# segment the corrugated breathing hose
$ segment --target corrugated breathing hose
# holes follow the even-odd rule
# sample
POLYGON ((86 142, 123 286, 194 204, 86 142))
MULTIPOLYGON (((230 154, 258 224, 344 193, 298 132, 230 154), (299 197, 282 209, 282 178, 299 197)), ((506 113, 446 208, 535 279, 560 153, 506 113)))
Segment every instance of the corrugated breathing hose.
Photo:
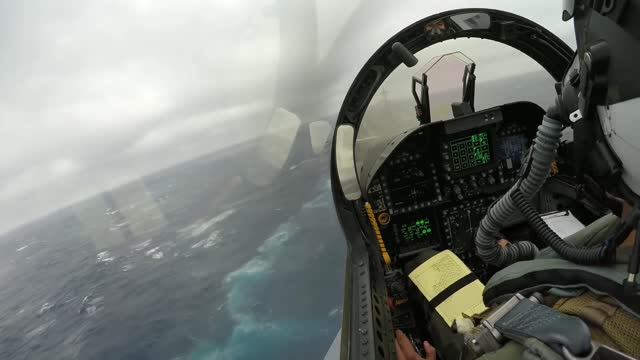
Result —
POLYGON ((538 127, 528 171, 524 177, 519 181, 491 207, 480 223, 475 239, 476 248, 479 256, 485 262, 499 266, 504 266, 522 260, 533 259, 538 253, 538 249, 533 243, 526 241, 517 242, 507 247, 502 247, 496 243, 496 235, 501 229, 514 221, 520 213, 510 195, 517 188, 527 200, 532 198, 541 188, 549 174, 551 165, 555 158, 556 152, 562 133, 562 125, 560 121, 544 115, 542 123, 538 127))
POLYGON ((529 224, 539 236, 544 241, 555 251, 565 259, 579 264, 590 265, 600 263, 606 260, 607 248, 604 244, 596 248, 584 248, 576 247, 566 242, 555 233, 542 219, 538 213, 524 196, 518 188, 511 192, 510 196, 514 203, 527 220, 529 224))

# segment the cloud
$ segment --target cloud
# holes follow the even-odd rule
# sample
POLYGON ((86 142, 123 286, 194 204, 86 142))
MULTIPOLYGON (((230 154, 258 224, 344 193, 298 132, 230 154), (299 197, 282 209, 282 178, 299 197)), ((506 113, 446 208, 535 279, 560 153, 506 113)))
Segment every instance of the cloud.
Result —
POLYGON ((230 133, 227 125, 232 122, 240 122, 246 124, 246 137, 256 137, 258 134, 255 123, 247 122, 247 119, 256 119, 256 115, 268 112, 272 107, 271 103, 264 101, 252 103, 194 115, 178 122, 173 122, 157 127, 151 128, 146 132, 133 144, 129 150, 135 153, 144 153, 161 148, 167 147, 181 141, 188 137, 204 132, 210 136, 220 135, 223 134, 232 137, 237 134, 230 133))
POLYGON ((68 158, 57 158, 50 166, 51 177, 56 178, 70 174, 74 169, 75 165, 72 159, 68 158))

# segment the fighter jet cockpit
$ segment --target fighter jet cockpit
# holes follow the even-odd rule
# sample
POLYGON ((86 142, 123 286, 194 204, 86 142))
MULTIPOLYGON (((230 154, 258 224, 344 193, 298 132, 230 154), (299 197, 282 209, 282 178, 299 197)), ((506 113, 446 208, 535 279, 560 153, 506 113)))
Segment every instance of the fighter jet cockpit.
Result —
POLYGON ((342 359, 397 359, 432 358, 431 345, 440 359, 515 359, 632 358, 640 356, 640 306, 636 281, 640 243, 634 239, 640 213, 633 167, 640 133, 633 135, 634 126, 618 119, 633 110, 627 100, 636 98, 638 71, 627 66, 623 54, 640 50, 630 18, 639 11, 637 2, 568 1, 562 18, 575 23, 577 51, 542 26, 516 15, 490 9, 462 9, 430 16, 401 30, 378 49, 358 73, 341 107, 334 135, 331 167, 334 204, 349 246, 342 335, 342 359))

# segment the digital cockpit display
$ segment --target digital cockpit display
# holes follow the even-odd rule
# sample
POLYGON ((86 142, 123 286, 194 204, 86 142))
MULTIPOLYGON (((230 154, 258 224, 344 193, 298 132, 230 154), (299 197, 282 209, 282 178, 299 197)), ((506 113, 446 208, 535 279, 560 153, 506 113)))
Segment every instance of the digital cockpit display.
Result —
POLYGON ((410 221, 400 224, 400 235, 403 241, 406 242, 424 241, 433 237, 433 230, 432 228, 433 226, 429 218, 425 216, 420 218, 411 219, 410 221))
POLYGON ((392 205, 395 209, 417 204, 422 202, 434 200, 437 196, 435 186, 432 185, 434 176, 422 157, 399 160, 395 160, 390 167, 389 185, 389 189, 392 201, 392 205))
POLYGON ((490 141, 488 132, 486 131, 457 138, 449 141, 450 164, 453 171, 458 172, 467 170, 490 163, 492 160, 490 141))

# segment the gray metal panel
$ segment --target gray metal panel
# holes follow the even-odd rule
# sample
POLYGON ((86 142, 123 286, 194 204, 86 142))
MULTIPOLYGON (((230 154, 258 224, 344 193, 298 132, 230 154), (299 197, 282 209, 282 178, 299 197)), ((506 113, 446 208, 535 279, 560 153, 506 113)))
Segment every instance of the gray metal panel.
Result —
POLYGON ((349 359, 375 359, 375 351, 373 337, 373 310, 371 300, 371 290, 369 266, 369 259, 365 251, 356 261, 352 269, 352 288, 351 321, 349 339, 350 339, 349 354, 349 359))
POLYGON ((341 328, 337 333, 337 334, 325 355, 324 360, 339 360, 340 356, 341 328))
POLYGON ((598 112, 606 140, 622 162, 623 166, 622 178, 628 187, 640 196, 640 121, 638 121, 638 112, 640 109, 640 98, 633 99, 614 104, 607 107, 601 106, 598 107, 598 112))
POLYGON ((502 113, 499 107, 486 110, 459 118, 455 121, 449 122, 444 120, 444 130, 446 134, 452 134, 473 129, 478 127, 478 118, 484 121, 484 125, 488 125, 501 122, 503 119, 502 113))

